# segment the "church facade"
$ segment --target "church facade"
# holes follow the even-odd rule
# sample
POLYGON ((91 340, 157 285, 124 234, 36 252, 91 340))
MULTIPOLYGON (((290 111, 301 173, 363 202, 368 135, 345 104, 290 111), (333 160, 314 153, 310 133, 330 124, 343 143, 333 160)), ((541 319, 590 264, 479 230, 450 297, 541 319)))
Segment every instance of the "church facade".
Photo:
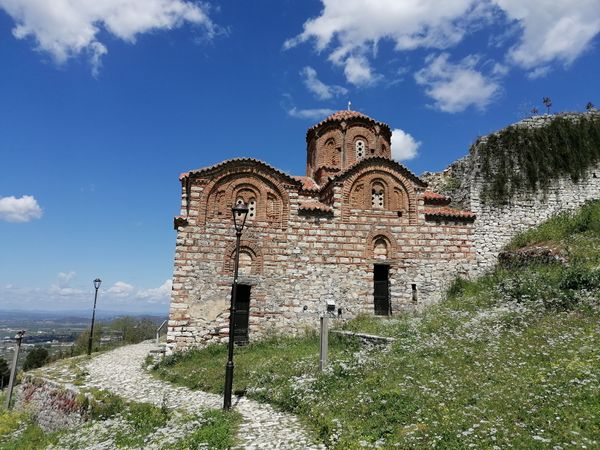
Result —
POLYGON ((427 184, 391 157, 391 130, 387 125, 358 112, 346 110, 335 113, 308 130, 306 175, 291 176, 261 161, 253 159, 235 159, 181 174, 182 193, 181 212, 175 219, 177 237, 167 341, 170 351, 227 339, 235 239, 231 209, 234 204, 243 202, 250 207, 241 243, 235 340, 241 344, 272 332, 293 333, 317 325, 319 312, 323 311, 327 302, 332 302, 345 319, 362 313, 386 315, 438 301, 454 277, 468 275, 476 260, 473 239, 475 213, 449 208, 450 199, 427 189, 427 184))

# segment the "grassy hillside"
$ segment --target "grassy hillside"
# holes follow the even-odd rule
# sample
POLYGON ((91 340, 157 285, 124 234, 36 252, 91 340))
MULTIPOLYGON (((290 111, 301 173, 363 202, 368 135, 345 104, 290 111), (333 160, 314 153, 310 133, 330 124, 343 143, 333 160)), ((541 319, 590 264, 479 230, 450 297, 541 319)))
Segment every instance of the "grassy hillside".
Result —
MULTIPOLYGON (((569 264, 532 264, 510 269, 499 268, 489 275, 474 282, 457 280, 449 291, 447 300, 417 315, 404 315, 386 319, 361 317, 345 325, 346 329, 396 337, 396 341, 389 349, 360 347, 357 342, 332 339, 331 365, 325 373, 318 373, 318 338, 311 334, 297 338, 274 338, 236 350, 235 389, 247 389, 247 395, 299 415, 323 441, 333 448, 343 449, 377 447, 386 448, 598 448, 600 442, 600 202, 587 204, 577 215, 563 215, 516 239, 508 246, 513 250, 534 245, 551 247, 564 253, 569 264)), ((166 359, 156 371, 157 376, 195 388, 221 393, 226 355, 226 346, 213 346, 166 359)))

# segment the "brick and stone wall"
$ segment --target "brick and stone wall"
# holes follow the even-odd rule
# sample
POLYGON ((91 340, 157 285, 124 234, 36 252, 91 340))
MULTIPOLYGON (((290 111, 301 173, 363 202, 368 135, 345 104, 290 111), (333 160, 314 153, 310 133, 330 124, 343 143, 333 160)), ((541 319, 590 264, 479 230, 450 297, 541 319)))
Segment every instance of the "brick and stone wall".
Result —
POLYGON ((423 183, 398 164, 387 159, 374 157, 364 161, 345 175, 335 179, 318 191, 307 191, 302 183, 257 161, 237 160, 184 176, 181 217, 176 219, 177 235, 175 266, 167 342, 170 350, 226 340, 228 332, 228 311, 232 278, 235 235, 229 210, 238 190, 255 191, 258 208, 269 208, 262 200, 270 195, 281 199, 280 216, 269 216, 258 210, 244 231, 241 246, 239 283, 251 285, 250 340, 273 332, 293 333, 318 326, 318 313, 324 310, 327 300, 333 300, 346 318, 374 311, 373 282, 374 263, 389 265, 392 313, 438 301, 449 283, 458 275, 467 276, 472 268, 475 255, 472 243, 473 215, 455 217, 444 208, 438 216, 435 205, 427 205, 423 183), (348 203, 357 182, 370 183, 375 178, 385 189, 382 209, 372 209, 370 194, 348 203), (216 192, 223 192, 224 206, 223 214, 213 214, 210 206, 216 192))

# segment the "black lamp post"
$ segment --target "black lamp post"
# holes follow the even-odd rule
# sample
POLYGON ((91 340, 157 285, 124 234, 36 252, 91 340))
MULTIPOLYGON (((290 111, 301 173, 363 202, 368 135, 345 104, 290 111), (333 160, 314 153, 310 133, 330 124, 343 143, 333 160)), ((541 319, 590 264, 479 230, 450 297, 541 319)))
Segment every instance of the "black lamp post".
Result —
POLYGON ((228 411, 231 407, 232 388, 234 367, 233 360, 233 349, 234 343, 236 302, 238 275, 239 258, 240 242, 242 233, 249 210, 245 203, 238 203, 232 209, 234 224, 236 232, 236 243, 234 265, 234 277, 232 289, 230 309, 229 324, 228 351, 228 359, 225 372, 224 403, 223 409, 228 411))
POLYGON ((100 288, 101 280, 97 277, 93 282, 95 289, 95 293, 93 310, 93 314, 91 324, 91 328, 88 343, 88 350, 87 352, 88 356, 91 355, 92 350, 93 332, 94 331, 95 313, 96 305, 98 293, 99 286, 100 288))

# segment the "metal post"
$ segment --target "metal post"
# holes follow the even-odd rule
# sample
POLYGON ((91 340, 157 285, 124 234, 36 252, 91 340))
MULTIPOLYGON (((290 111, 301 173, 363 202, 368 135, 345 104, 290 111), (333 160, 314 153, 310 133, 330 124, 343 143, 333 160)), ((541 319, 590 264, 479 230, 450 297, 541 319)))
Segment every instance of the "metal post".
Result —
POLYGON ((159 338, 160 334, 160 330, 164 327, 167 322, 167 320, 164 320, 161 324, 157 329, 156 334, 156 345, 158 346, 160 343, 159 338))
POLYGON ((25 333, 25 331, 19 331, 15 337, 16 341, 16 345, 14 353, 13 362, 10 375, 9 382, 8 391, 5 406, 6 410, 10 409, 11 400, 15 378, 19 352, 23 336, 25 333))
POLYGON ((320 349, 319 370, 322 371, 327 367, 328 351, 328 321, 330 319, 326 316, 320 316, 320 349))
POLYGON ((97 298, 99 286, 95 287, 95 293, 93 310, 93 314, 91 324, 90 337, 89 335, 88 346, 87 355, 90 356, 92 351, 92 344, 94 327, 95 317, 95 313, 97 298))
POLYGON ((236 246, 234 264, 234 277, 231 298, 229 324, 228 351, 228 358, 226 366, 225 375, 224 400, 223 409, 228 411, 231 407, 232 388, 234 367, 233 358, 234 342, 235 324, 234 320, 235 316, 238 278, 239 252, 240 248, 241 230, 236 230, 236 246))

